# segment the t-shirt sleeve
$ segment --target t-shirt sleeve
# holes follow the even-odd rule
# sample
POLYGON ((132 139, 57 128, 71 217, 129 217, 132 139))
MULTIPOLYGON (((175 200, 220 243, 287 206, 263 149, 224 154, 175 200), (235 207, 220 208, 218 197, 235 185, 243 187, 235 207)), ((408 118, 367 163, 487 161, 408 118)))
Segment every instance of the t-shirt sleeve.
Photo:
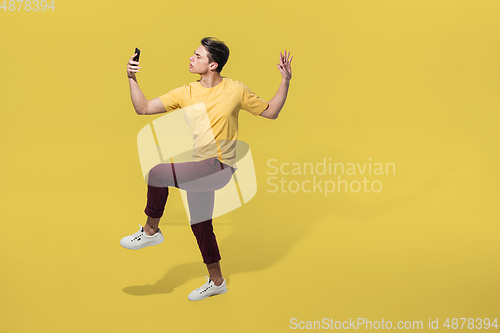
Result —
POLYGON ((183 87, 179 87, 179 88, 174 89, 163 95, 159 96, 159 97, 163 104, 166 111, 167 112, 169 112, 176 109, 181 108, 180 101, 181 103, 181 95, 183 87))
POLYGON ((255 94, 252 90, 242 83, 241 84, 243 89, 242 96, 242 100, 241 109, 249 112, 255 116, 260 115, 268 106, 268 102, 262 99, 255 94))

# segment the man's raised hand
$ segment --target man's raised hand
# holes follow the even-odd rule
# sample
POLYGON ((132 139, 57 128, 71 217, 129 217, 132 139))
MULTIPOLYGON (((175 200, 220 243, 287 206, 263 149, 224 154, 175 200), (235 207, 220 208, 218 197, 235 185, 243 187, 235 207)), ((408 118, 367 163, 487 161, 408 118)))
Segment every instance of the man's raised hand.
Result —
POLYGON ((135 53, 129 60, 127 64, 127 73, 129 78, 135 77, 135 73, 138 72, 139 72, 139 62, 133 60, 137 53, 135 53))
POLYGON ((282 75, 283 79, 290 80, 292 75, 291 66, 291 60, 293 59, 293 55, 290 59, 290 52, 287 53, 286 49, 284 55, 280 52, 280 62, 281 63, 277 64, 279 70, 282 75))

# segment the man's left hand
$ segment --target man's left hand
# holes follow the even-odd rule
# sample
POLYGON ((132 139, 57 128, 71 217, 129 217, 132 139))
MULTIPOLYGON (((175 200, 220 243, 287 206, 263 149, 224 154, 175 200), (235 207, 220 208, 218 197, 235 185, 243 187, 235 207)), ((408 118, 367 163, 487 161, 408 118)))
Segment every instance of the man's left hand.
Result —
POLYGON ((290 80, 292 76, 291 65, 291 60, 293 59, 293 55, 290 59, 290 52, 287 53, 286 49, 284 55, 280 52, 280 64, 277 64, 279 70, 282 75, 283 79, 290 80))

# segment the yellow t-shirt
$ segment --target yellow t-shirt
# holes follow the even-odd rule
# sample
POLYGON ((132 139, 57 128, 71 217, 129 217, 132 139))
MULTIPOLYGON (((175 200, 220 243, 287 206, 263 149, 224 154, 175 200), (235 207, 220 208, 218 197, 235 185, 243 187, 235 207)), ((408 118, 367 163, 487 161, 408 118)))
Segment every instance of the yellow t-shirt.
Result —
POLYGON ((268 106, 267 102, 259 97, 243 83, 223 76, 221 83, 211 88, 206 88, 202 86, 199 80, 170 91, 159 97, 163 104, 167 113, 179 108, 183 108, 184 117, 193 135, 194 161, 199 161, 214 157, 218 158, 221 162, 236 168, 236 143, 238 131, 238 116, 240 110, 245 110, 256 116, 261 114, 268 106))

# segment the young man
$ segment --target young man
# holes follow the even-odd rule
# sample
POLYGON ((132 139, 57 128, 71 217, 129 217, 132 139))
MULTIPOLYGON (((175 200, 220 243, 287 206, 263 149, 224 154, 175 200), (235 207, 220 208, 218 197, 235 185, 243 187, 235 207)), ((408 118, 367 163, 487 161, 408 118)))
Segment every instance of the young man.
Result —
POLYGON ((149 115, 168 112, 183 107, 185 117, 194 138, 192 162, 159 164, 150 170, 148 177, 147 204, 145 210, 147 217, 146 225, 137 232, 122 239, 121 245, 129 249, 137 249, 161 243, 164 238, 158 225, 162 216, 168 195, 168 187, 175 187, 186 190, 191 218, 190 223, 209 273, 206 284, 190 293, 188 298, 194 301, 227 292, 225 280, 222 276, 219 260, 221 259, 212 224, 212 216, 214 204, 214 191, 223 188, 230 180, 237 167, 235 163, 235 151, 238 127, 238 115, 240 110, 245 110, 256 116, 272 119, 277 118, 285 102, 291 78, 291 62, 290 53, 280 54, 280 61, 277 65, 282 77, 277 93, 268 103, 260 98, 241 82, 222 77, 220 73, 229 58, 229 48, 221 41, 211 36, 201 39, 201 44, 190 58, 189 72, 200 75, 199 80, 170 91, 166 94, 147 101, 138 85, 135 73, 139 72, 139 62, 133 61, 135 54, 128 60, 127 67, 132 103, 138 115, 149 115))

